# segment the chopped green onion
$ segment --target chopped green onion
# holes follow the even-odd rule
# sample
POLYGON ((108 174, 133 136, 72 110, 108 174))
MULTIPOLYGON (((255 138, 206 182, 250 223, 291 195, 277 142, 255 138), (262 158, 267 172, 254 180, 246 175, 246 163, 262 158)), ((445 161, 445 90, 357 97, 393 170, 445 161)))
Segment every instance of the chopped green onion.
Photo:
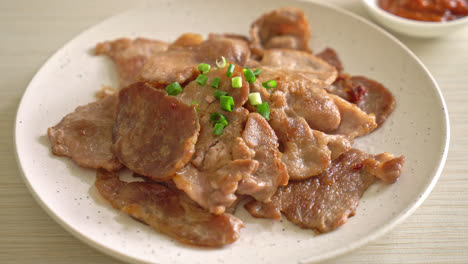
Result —
POLYGON ((222 135, 224 127, 225 127, 224 125, 220 123, 216 123, 213 130, 213 134, 218 136, 221 135, 222 135))
POLYGON ((223 124, 225 126, 229 125, 228 124, 228 122, 225 116, 219 113, 215 112, 210 115, 210 120, 213 122, 223 124))
POLYGON ((218 88, 219 84, 221 79, 217 77, 214 77, 211 84, 211 87, 216 88, 218 88))
POLYGON ((215 90, 213 95, 216 99, 220 99, 221 96, 224 96, 228 94, 227 92, 219 90, 215 90))
POLYGON ((216 123, 217 122, 222 119, 226 119, 227 118, 223 115, 217 112, 215 112, 210 115, 210 119, 211 121, 216 123))
POLYGON ((269 107, 268 102, 264 102, 264 103, 257 105, 257 110, 259 114, 263 116, 266 120, 269 120, 270 112, 270 111, 269 107))
POLYGON ((262 104, 262 101, 261 96, 259 92, 253 92, 255 93, 250 93, 248 97, 249 101, 249 103, 253 106, 257 105, 262 104))
POLYGON ((198 66, 198 70, 204 74, 208 73, 210 70, 211 66, 208 64, 204 63, 200 63, 198 66))
POLYGON ((213 132, 215 135, 221 135, 223 131, 224 127, 228 126, 228 122, 225 116, 217 112, 215 112, 210 115, 210 120, 215 123, 214 127, 213 132))
POLYGON ((199 74, 195 81, 200 85, 204 85, 207 82, 208 78, 207 76, 203 74, 199 74))
POLYGON ((198 109, 199 101, 195 100, 193 100, 190 105, 190 106, 194 106, 197 111, 198 111, 198 109))
POLYGON ((256 78, 252 70, 250 69, 244 69, 244 75, 248 83, 250 84, 256 81, 256 78))
POLYGON ((221 109, 225 110, 226 111, 232 112, 234 106, 234 102, 233 97, 229 96, 221 96, 220 99, 221 109))
POLYGON ((174 82, 174 83, 169 84, 166 88, 167 93, 172 96, 175 96, 181 93, 182 89, 179 83, 178 82, 174 82))
POLYGON ((267 81, 262 84, 267 90, 272 88, 276 88, 277 86, 277 82, 274 80, 270 80, 268 81, 267 81))
POLYGON ((253 71, 253 72, 255 76, 255 77, 259 77, 261 73, 261 69, 257 69, 253 71))
POLYGON ((220 69, 225 67, 226 65, 226 60, 223 55, 222 57, 221 55, 221 61, 216 60, 216 64, 219 69, 220 67, 220 69))
POLYGON ((233 77, 232 80, 232 87, 235 88, 241 88, 242 86, 242 78, 240 77, 233 77))
POLYGON ((234 64, 230 64, 228 67, 226 74, 227 77, 232 77, 234 69, 235 69, 235 65, 234 64))

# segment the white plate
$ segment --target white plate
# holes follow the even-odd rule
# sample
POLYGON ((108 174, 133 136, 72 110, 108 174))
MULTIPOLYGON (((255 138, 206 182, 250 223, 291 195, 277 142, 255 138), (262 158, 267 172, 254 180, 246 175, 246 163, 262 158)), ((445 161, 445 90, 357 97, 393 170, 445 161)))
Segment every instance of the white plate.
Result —
POLYGON ((92 56, 92 49, 96 42, 124 36, 144 36, 173 41, 182 32, 230 32, 247 34, 251 22, 261 13, 285 5, 282 1, 255 1, 209 0, 190 2, 159 2, 117 15, 89 29, 68 43, 47 61, 29 84, 19 107, 16 123, 16 137, 17 157, 27 185, 41 206, 62 226, 83 241, 108 254, 133 263, 282 263, 319 261, 347 252, 381 235, 413 212, 427 196, 437 181, 446 158, 449 138, 448 116, 440 90, 428 71, 410 51, 394 38, 369 22, 350 13, 318 3, 293 2, 289 4, 302 8, 309 19, 312 31, 311 46, 317 52, 329 44, 338 51, 349 73, 365 75, 383 82, 395 95, 397 102, 396 110, 382 128, 356 142, 361 149, 374 153, 386 151, 406 155, 406 164, 400 180, 394 185, 375 184, 365 194, 355 216, 346 224, 334 232, 317 236, 311 231, 299 229, 285 220, 281 222, 251 218, 242 208, 237 215, 245 221, 246 227, 241 232, 241 238, 234 244, 221 249, 205 249, 185 246, 114 210, 100 197, 93 186, 95 171, 77 167, 69 159, 52 156, 46 135, 47 128, 54 125, 77 106, 94 100, 94 95, 102 84, 117 84, 116 72, 107 58, 92 56))

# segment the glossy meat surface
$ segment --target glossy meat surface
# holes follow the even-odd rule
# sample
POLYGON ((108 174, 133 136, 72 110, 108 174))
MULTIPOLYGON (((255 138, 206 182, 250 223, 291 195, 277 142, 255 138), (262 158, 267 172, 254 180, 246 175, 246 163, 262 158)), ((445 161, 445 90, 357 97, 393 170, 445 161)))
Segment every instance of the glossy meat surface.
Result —
POLYGON ((190 160, 194 152, 194 147, 197 140, 200 127, 195 108, 184 103, 174 96, 168 96, 165 92, 153 88, 143 83, 136 83, 120 91, 118 111, 113 133, 114 152, 121 162, 127 167, 138 174, 157 180, 167 180, 173 177, 177 171, 185 166, 190 160))
POLYGON ((96 169, 99 168, 104 168, 108 170, 115 170, 120 169, 122 165, 112 152, 112 133, 118 101, 117 96, 111 95, 100 100, 86 105, 77 107, 75 111, 65 116, 56 126, 48 128, 48 135, 52 150, 55 155, 70 157, 74 162, 83 167, 96 169))
POLYGON ((163 41, 141 38, 137 38, 133 40, 126 38, 121 38, 113 41, 106 41, 97 44, 95 48, 95 55, 107 55, 113 60, 117 68, 121 88, 125 87, 135 82, 136 82, 136 77, 142 69, 144 65, 154 54, 167 50, 169 44, 163 41))
POLYGON ((140 182, 135 182, 129 183, 121 181, 115 173, 108 172, 104 170, 98 170, 95 185, 101 195, 114 207, 147 224, 153 228, 184 243, 200 246, 215 247, 220 247, 232 243, 238 239, 240 235, 240 229, 243 225, 241 220, 230 214, 214 215, 201 208, 179 191, 158 183, 140 182))

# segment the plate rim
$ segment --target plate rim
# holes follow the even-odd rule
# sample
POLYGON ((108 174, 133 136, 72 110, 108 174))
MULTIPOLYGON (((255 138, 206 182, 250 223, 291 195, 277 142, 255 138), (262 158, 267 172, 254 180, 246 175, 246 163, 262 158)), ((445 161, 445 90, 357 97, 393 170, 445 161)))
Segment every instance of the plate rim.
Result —
MULTIPOLYGON (((420 194, 417 200, 410 204, 389 222, 377 229, 344 247, 333 250, 319 256, 306 258, 298 261, 298 263, 311 263, 333 259, 355 250, 387 233, 415 212, 418 207, 424 202, 432 191, 439 179, 446 162, 449 150, 451 132, 449 115, 445 99, 439 86, 433 75, 419 58, 405 45, 400 40, 371 21, 361 16, 343 8, 329 3, 321 2, 317 0, 292 0, 291 2, 295 1, 327 8, 342 14, 365 24, 382 34, 394 42, 401 48, 420 66, 433 85, 443 108, 444 116, 443 122, 445 123, 444 132, 444 144, 441 154, 438 158, 439 165, 435 171, 434 175, 422 194, 420 194)), ((116 17, 123 16, 135 10, 143 8, 146 4, 141 4, 122 12, 119 12, 104 19, 88 27, 67 41, 46 60, 32 78, 28 84, 21 98, 16 111, 14 131, 15 157, 21 177, 27 187, 28 190, 35 200, 50 217, 64 229, 82 242, 111 257, 130 263, 134 262, 151 264, 154 263, 139 259, 123 253, 108 246, 103 243, 93 240, 70 225, 65 221, 56 215, 36 192, 25 174, 25 170, 19 156, 18 145, 18 137, 20 110, 24 108, 25 98, 31 85, 36 81, 38 77, 51 62, 62 53, 66 46, 73 42, 89 31, 96 27, 106 23, 116 17)))

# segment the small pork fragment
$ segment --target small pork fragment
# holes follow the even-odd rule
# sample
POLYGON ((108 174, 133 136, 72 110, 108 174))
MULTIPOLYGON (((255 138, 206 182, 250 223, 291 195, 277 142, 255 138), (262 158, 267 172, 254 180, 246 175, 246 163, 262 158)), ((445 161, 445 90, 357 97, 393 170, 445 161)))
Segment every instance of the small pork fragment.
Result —
POLYGON ((194 80, 199 74, 197 67, 199 63, 206 63, 215 66, 217 60, 224 56, 227 61, 243 66, 245 65, 250 57, 250 50, 247 44, 241 40, 230 38, 217 37, 206 40, 199 45, 182 48, 170 49, 165 52, 161 52, 154 55, 145 65, 137 78, 138 80, 149 83, 156 87, 162 87, 173 82, 178 82, 182 85, 194 80))
POLYGON ((259 166, 256 172, 241 180, 239 184, 237 193, 249 195, 259 201, 268 202, 279 186, 287 185, 289 177, 285 165, 281 159, 281 154, 278 149, 279 145, 277 136, 266 120, 260 115, 256 113, 250 113, 248 120, 242 135, 243 140, 248 147, 252 149, 255 154, 253 158, 259 162, 259 166))
POLYGON ((162 41, 143 38, 137 38, 133 40, 126 38, 122 38, 112 41, 107 41, 97 44, 95 48, 95 55, 107 55, 113 60, 117 68, 121 88, 125 87, 135 82, 136 82, 136 77, 141 70, 148 59, 156 53, 164 51, 168 49, 168 43, 162 41))
POLYGON ((376 122, 380 127, 384 122, 393 111, 395 107, 395 99, 389 90, 380 83, 371 79, 361 76, 356 76, 342 75, 334 84, 327 88, 329 92, 337 95, 350 102, 355 104, 366 113, 376 115, 376 122))
MULTIPOLYGON (((213 70, 206 75, 208 79, 206 83, 201 85, 194 81, 188 84, 178 96, 185 103, 197 101, 198 113, 200 125, 200 133, 195 148, 195 153, 190 163, 183 169, 177 172, 173 180, 177 187, 182 190, 194 201, 211 212, 217 214, 221 214, 236 201, 236 192, 239 182, 256 171, 259 165, 257 161, 252 159, 252 150, 246 145, 241 136, 248 117, 248 111, 242 107, 248 99, 249 85, 244 79, 240 88, 233 88, 231 78, 226 76, 227 67, 223 69, 213 70), (232 112, 222 110, 219 100, 213 97, 214 91, 225 92, 232 96, 234 103, 232 112), (210 117, 214 112, 223 114, 228 122, 221 135, 214 135, 213 130, 213 122, 210 117), (218 89, 211 87, 213 78, 220 78, 218 89)), ((242 67, 236 65, 232 77, 242 77, 242 67)))
POLYGON ((252 85, 252 90, 260 93, 263 99, 273 104, 276 108, 280 107, 286 109, 305 119, 311 128, 327 133, 337 129, 341 121, 340 112, 334 101, 324 89, 322 84, 298 74, 291 73, 286 70, 275 69, 262 67, 262 73, 259 77, 257 82, 252 85), (277 81, 277 87, 272 89, 267 90, 262 86, 257 84, 272 80, 277 81))
POLYGON ((153 88, 146 84, 136 83, 120 91, 118 109, 113 134, 113 149, 115 154, 123 164, 134 172, 158 181, 168 180, 175 175, 176 171, 184 167, 192 157, 200 128, 198 118, 195 108, 184 103, 174 96, 168 96, 165 92, 153 88))
POLYGON ((376 122, 378 126, 382 125, 395 108, 395 99, 389 90, 380 83, 376 81, 363 76, 351 76, 348 74, 343 73, 343 66, 336 52, 330 48, 325 48, 327 49, 316 55, 337 68, 339 76, 335 82, 330 86, 326 88, 328 92, 339 96, 347 101, 357 105, 360 109, 369 114, 374 114, 376 118, 376 122))
POLYGON ((214 215, 201 208, 181 192, 177 190, 158 183, 142 182, 124 182, 120 180, 118 175, 101 169, 97 173, 97 178, 95 185, 99 192, 113 207, 122 211, 139 220, 157 230, 184 243, 198 246, 219 247, 235 242, 240 237, 240 228, 244 227, 241 220, 230 214, 214 215))
POLYGON ((287 116, 281 109, 271 108, 270 124, 278 136, 281 145, 280 148, 282 154, 282 160, 286 166, 290 180, 303 180, 319 174, 329 167, 332 157, 338 156, 351 148, 351 143, 343 137, 341 141, 333 140, 334 137, 310 128, 304 118, 296 116, 295 117, 287 116), (332 153, 332 149, 338 153, 332 153), (341 147, 336 146, 341 143, 341 147), (331 149, 329 145, 333 146, 331 149))
POLYGON ((252 51, 261 56, 263 53, 264 49, 278 48, 282 48, 300 50, 310 52, 309 44, 308 43, 310 36, 309 24, 302 10, 294 7, 283 7, 264 14, 251 24, 250 34, 253 40, 252 43, 252 51))
MULTIPOLYGON (((363 193, 375 180, 372 169, 369 169, 366 164, 370 161, 375 160, 374 156, 367 154, 355 149, 352 149, 332 162, 331 166, 324 172, 318 176, 302 181, 298 181, 290 182, 286 187, 280 187, 270 203, 263 203, 256 201, 252 201, 245 205, 246 209, 255 217, 281 219, 281 212, 291 221, 302 228, 313 229, 320 233, 332 231, 347 222, 348 218, 355 215, 359 200, 363 193)), ((400 175, 404 160, 404 157, 387 160, 386 163, 395 165, 386 167, 385 174, 390 175, 400 175)))
POLYGON ((374 156, 374 158, 366 159, 363 163, 367 171, 381 180, 385 182, 390 184, 395 183, 398 179, 400 175, 403 168, 404 162, 404 155, 396 158, 391 154, 386 152, 374 156))
POLYGON ((199 45, 204 41, 203 37, 199 34, 193 33, 185 33, 180 36, 172 43, 169 45, 169 49, 188 48, 195 47, 199 45))
POLYGON ((123 166, 112 152, 112 130, 117 109, 118 99, 116 95, 111 95, 89 104, 77 107, 74 112, 67 115, 56 126, 48 128, 48 135, 52 148, 52 152, 56 155, 69 157, 77 164, 83 167, 96 169, 99 168, 104 168, 111 171, 120 169, 123 166))
POLYGON ((328 94, 334 101, 336 105, 339 109, 341 116, 341 122, 339 126, 333 133, 334 134, 344 135, 350 137, 348 138, 353 138, 366 135, 373 131, 377 127, 377 123, 375 121, 375 114, 368 114, 361 110, 358 106, 347 101, 338 96, 332 94, 328 94))
POLYGON ((263 67, 267 67, 274 70, 281 70, 285 71, 289 74, 299 74, 304 76, 315 82, 320 81, 321 89, 329 86, 337 79, 337 70, 330 64, 318 57, 306 52, 294 50, 282 49, 271 49, 265 51, 263 58, 260 63, 263 67))
POLYGON ((336 70, 339 72, 337 73, 342 73, 344 69, 342 63, 337 54, 335 50, 331 48, 326 48, 321 52, 315 55, 319 58, 320 58, 336 68, 336 70))

